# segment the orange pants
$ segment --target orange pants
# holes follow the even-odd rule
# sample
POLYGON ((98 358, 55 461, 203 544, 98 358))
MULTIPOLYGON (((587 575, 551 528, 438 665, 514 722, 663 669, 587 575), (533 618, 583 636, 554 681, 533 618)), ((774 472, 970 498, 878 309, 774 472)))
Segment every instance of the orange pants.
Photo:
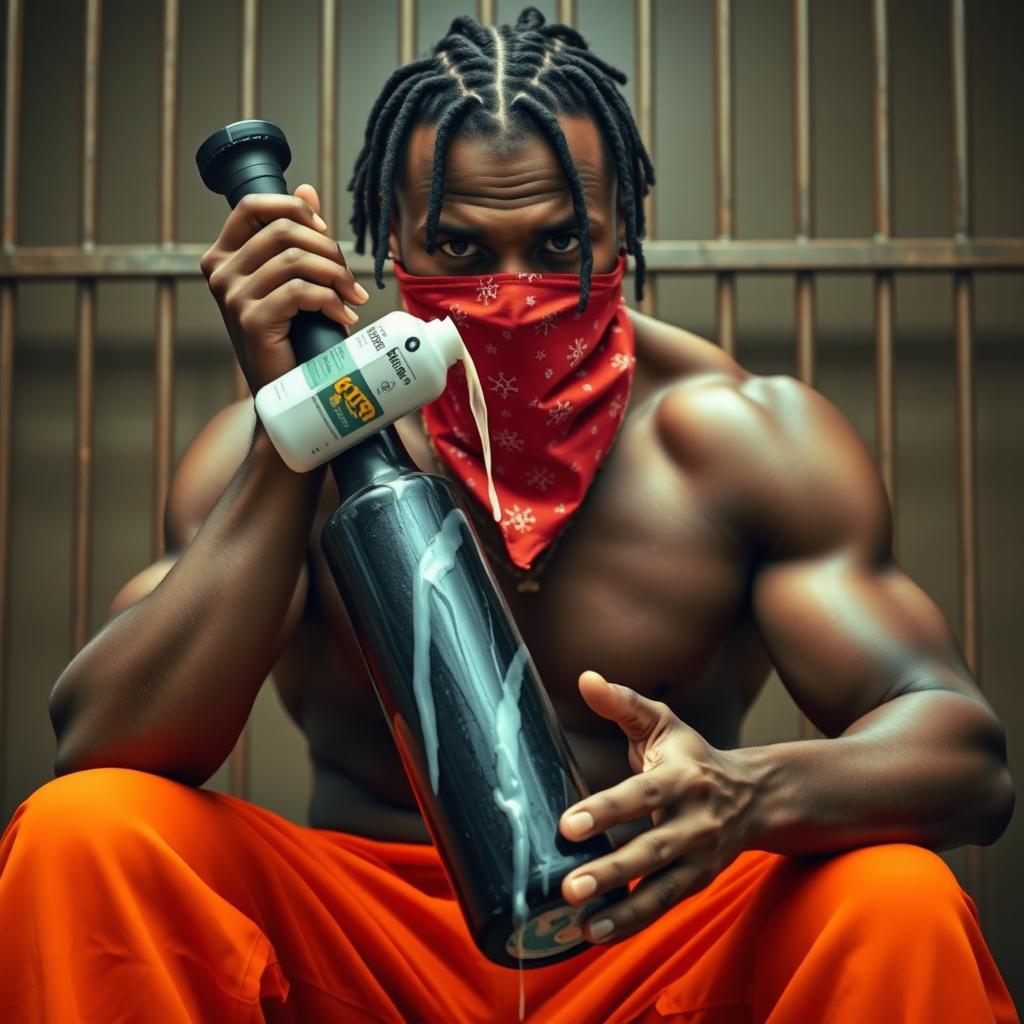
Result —
MULTIPOLYGON (((421 1022, 448 1024, 518 1021, 519 971, 494 966, 474 948, 432 846, 384 842, 296 825, 251 803, 128 769, 102 768, 71 774, 45 784, 18 807, 0 842, 0 1020, 8 1024, 147 1024, 273 1022, 421 1022)), ((919 847, 893 844, 809 859, 746 851, 710 885, 631 938, 612 946, 594 946, 566 962, 524 972, 526 1020, 565 1024, 624 1022, 827 1024, 978 1024, 1019 1020, 981 934, 973 905, 939 857, 919 847)))

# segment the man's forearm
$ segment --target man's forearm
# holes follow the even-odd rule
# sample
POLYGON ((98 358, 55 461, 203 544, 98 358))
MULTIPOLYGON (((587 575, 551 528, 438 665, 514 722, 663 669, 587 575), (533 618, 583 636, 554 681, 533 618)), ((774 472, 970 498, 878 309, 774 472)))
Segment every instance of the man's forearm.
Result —
POLYGON ((935 849, 995 841, 1005 828, 1013 809, 1013 785, 1006 767, 1001 729, 989 710, 971 699, 946 691, 931 690, 905 694, 870 712, 837 738, 799 741, 727 751, 740 774, 748 777, 754 789, 748 847, 789 854, 814 854, 885 842, 909 842, 935 849))
POLYGON ((280 652, 281 628, 299 576, 324 471, 296 475, 282 463, 258 426, 250 451, 209 516, 158 587, 108 623, 71 661, 51 694, 51 712, 58 737, 57 770, 61 772, 96 766, 134 767, 200 785, 228 756, 249 714, 258 690, 280 652))

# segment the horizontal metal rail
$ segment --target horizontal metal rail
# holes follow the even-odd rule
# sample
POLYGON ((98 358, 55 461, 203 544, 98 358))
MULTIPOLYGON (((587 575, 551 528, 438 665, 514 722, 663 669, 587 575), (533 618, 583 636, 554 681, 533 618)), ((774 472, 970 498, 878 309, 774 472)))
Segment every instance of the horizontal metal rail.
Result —
MULTIPOLYGON (((876 240, 819 238, 803 241, 789 239, 708 241, 649 240, 644 248, 650 273, 830 273, 1000 271, 1024 271, 1024 240, 1016 238, 978 238, 959 240, 937 238, 876 240)), ((204 244, 180 243, 166 246, 139 244, 96 244, 90 251, 71 246, 9 248, 0 252, 0 279, 19 279, 200 277, 199 260, 206 248, 204 244)), ((372 257, 354 253, 349 243, 342 243, 346 258, 355 272, 369 275, 372 270, 372 257)))

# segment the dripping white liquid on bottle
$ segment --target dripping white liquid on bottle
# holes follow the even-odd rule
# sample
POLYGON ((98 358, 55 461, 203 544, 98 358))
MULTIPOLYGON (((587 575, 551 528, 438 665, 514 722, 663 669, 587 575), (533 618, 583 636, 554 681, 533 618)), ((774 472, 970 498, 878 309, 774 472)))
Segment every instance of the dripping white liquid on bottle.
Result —
POLYGON ((488 419, 484 393, 472 357, 463 342, 461 358, 465 369, 471 410, 480 439, 488 488, 488 495, 494 521, 501 522, 501 508, 493 482, 491 450, 489 436, 488 419))
POLYGON ((424 752, 431 789, 437 797, 442 779, 432 666, 434 657, 447 666, 449 681, 457 686, 461 706, 487 739, 495 757, 492 798, 509 822, 512 844, 511 872, 512 928, 505 950, 518 961, 520 1020, 525 1017, 524 959, 547 955, 532 943, 553 935, 555 944, 563 949, 584 941, 576 923, 589 907, 550 906, 532 916, 527 899, 532 867, 539 872, 542 894, 547 899, 554 869, 561 859, 551 846, 551 837, 557 833, 557 811, 544 800, 531 798, 545 790, 536 765, 530 757, 521 757, 522 723, 519 703, 530 662, 527 648, 520 640, 506 666, 499 662, 498 653, 501 649, 488 605, 479 606, 481 618, 473 627, 462 617, 467 614, 461 574, 455 571, 462 543, 472 541, 471 528, 462 509, 449 510, 439 531, 429 540, 417 564, 412 590, 413 664, 413 692, 421 725, 424 752), (464 647, 466 636, 489 636, 488 653, 493 671, 480 671, 479 651, 471 652, 464 647), (433 616, 446 621, 443 628, 433 629, 433 616))
MULTIPOLYGON (((525 991, 522 960, 522 932, 529 913, 526 897, 530 844, 529 808, 525 804, 525 790, 519 769, 519 751, 521 728, 519 700, 528 652, 524 644, 520 644, 502 680, 500 699, 496 701, 480 687, 467 687, 463 695, 473 703, 476 716, 495 740, 498 784, 494 791, 495 802, 508 817, 513 836, 513 861, 512 876, 513 918, 519 964, 519 1020, 525 1017, 525 991)), ((439 759, 436 717, 430 674, 431 640, 431 598, 433 594, 444 603, 443 580, 454 567, 467 523, 461 510, 453 509, 446 517, 439 532, 430 541, 420 560, 413 595, 414 663, 414 692, 419 713, 431 786, 436 795, 439 788, 439 759)))

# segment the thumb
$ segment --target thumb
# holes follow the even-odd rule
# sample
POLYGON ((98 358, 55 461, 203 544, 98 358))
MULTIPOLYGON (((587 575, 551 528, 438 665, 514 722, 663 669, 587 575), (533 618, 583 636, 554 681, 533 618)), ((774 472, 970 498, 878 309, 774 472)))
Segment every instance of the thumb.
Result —
POLYGON ((320 209, 319 196, 315 188, 311 184, 303 183, 296 187, 293 193, 294 196, 303 200, 319 215, 320 209))
POLYGON ((584 700, 594 712, 617 723, 631 741, 644 741, 663 723, 664 705, 647 698, 628 687, 610 683, 598 672, 589 670, 582 673, 579 678, 579 687, 584 700))

